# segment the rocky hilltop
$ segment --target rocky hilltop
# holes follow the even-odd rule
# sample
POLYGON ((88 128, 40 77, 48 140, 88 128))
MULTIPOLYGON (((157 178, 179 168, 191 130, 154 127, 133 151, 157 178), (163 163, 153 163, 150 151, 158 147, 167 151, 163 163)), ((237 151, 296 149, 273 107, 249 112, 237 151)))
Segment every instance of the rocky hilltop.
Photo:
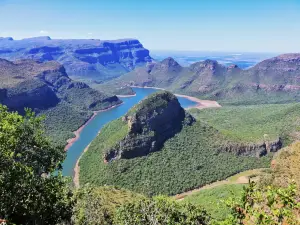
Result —
POLYGON ((115 96, 107 96, 104 94, 92 89, 84 83, 71 80, 68 76, 63 66, 56 62, 52 61, 50 62, 40 63, 30 60, 23 60, 12 62, 6 60, 0 59, 0 103, 8 106, 12 110, 22 111, 26 107, 38 110, 43 110, 54 107, 62 101, 71 105, 79 107, 84 110, 98 110, 107 108, 119 103, 121 101, 115 96))
POLYGON ((176 133, 180 132, 184 125, 188 126, 194 123, 194 118, 190 115, 181 107, 179 102, 175 95, 174 95, 169 92, 159 92, 150 96, 131 109, 123 118, 114 122, 122 125, 116 130, 112 131, 113 133, 122 132, 120 127, 124 127, 125 131, 121 136, 123 136, 118 141, 105 151, 104 160, 108 162, 117 159, 125 158, 127 159, 145 155, 159 150, 165 141, 173 137, 176 133))
POLYGON ((14 40, 10 37, 8 38, 0 38, 0 57, 10 60, 23 59, 31 59, 43 62, 48 61, 55 60, 64 65, 68 74, 86 78, 93 78, 93 80, 103 80, 118 76, 130 71, 136 67, 151 61, 148 50, 144 48, 142 44, 137 39, 127 39, 110 41, 94 39, 52 39, 49 37, 42 37, 30 38, 19 40, 14 40))
POLYGON ((153 86, 167 89, 177 93, 181 93, 203 98, 217 100, 223 103, 239 104, 246 103, 250 104, 265 103, 274 103, 299 100, 300 94, 300 54, 286 54, 266 60, 247 70, 241 70, 237 65, 225 66, 220 64, 214 60, 207 60, 195 63, 187 67, 181 67, 173 58, 168 58, 160 62, 155 62, 149 63, 144 67, 138 68, 119 78, 103 84, 112 87, 137 86, 153 86))

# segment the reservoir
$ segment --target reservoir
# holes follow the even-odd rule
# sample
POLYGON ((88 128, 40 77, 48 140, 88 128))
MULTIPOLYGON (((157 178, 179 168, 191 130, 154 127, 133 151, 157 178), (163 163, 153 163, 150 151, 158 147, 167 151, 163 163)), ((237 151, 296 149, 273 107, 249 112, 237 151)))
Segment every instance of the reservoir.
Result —
MULTIPOLYGON (((63 164, 63 175, 68 176, 73 176, 73 172, 76 162, 84 150, 91 142, 97 135, 99 131, 103 126, 109 122, 125 115, 131 107, 132 107, 149 95, 160 90, 149 88, 133 88, 136 93, 136 96, 130 97, 121 98, 124 103, 120 105, 107 111, 101 112, 96 115, 83 129, 80 134, 80 136, 77 141, 73 143, 73 145, 69 148, 67 152, 67 156, 63 164)), ((178 97, 180 103, 183 108, 194 107, 197 103, 186 98, 178 97)))

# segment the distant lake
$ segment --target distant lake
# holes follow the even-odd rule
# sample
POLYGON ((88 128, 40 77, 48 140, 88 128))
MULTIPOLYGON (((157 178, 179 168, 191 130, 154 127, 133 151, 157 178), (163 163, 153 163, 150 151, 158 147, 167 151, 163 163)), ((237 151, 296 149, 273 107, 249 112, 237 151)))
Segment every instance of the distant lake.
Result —
MULTIPOLYGON (((143 99, 149 95, 155 92, 160 91, 155 89, 133 88, 137 95, 133 97, 120 98, 125 102, 119 106, 107 111, 101 112, 96 115, 84 128, 80 134, 79 139, 68 149, 67 156, 63 164, 63 175, 68 176, 73 176, 74 170, 73 172, 76 162, 84 150, 91 142, 97 135, 100 129, 106 124, 111 121, 121 117, 127 113, 129 109, 135 105, 143 99)), ((182 97, 178 97, 181 106, 185 108, 193 106, 198 104, 190 100, 182 97)))

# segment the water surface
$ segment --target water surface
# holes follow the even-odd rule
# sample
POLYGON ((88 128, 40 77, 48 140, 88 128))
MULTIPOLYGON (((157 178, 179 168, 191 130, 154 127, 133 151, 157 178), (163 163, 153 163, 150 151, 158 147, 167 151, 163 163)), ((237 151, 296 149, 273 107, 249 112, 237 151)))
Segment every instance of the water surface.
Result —
MULTIPOLYGON (((124 103, 119 106, 114 108, 107 111, 101 112, 96 115, 84 128, 80 134, 79 139, 68 149, 67 156, 63 164, 63 174, 67 176, 72 176, 74 172, 73 170, 75 166, 76 162, 84 150, 97 135, 99 131, 103 126, 109 122, 118 118, 126 114, 128 110, 140 101, 150 94, 159 91, 155 89, 141 88, 133 88, 136 93, 136 96, 123 98, 122 99, 124 103)), ((178 97, 181 106, 185 108, 193 106, 197 104, 197 103, 190 100, 182 97, 178 97)))

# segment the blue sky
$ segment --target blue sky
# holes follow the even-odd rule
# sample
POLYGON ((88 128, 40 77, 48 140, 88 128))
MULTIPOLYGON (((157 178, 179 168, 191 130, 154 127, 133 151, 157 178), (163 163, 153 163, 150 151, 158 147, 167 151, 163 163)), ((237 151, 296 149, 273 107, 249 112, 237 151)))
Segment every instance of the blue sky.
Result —
POLYGON ((172 50, 233 51, 272 52, 300 52, 300 0, 162 0, 26 0, 0 0, 0 36, 11 36, 16 39, 27 37, 48 35, 54 38, 90 38, 105 39, 136 38, 140 40, 147 49, 154 50, 172 50))

